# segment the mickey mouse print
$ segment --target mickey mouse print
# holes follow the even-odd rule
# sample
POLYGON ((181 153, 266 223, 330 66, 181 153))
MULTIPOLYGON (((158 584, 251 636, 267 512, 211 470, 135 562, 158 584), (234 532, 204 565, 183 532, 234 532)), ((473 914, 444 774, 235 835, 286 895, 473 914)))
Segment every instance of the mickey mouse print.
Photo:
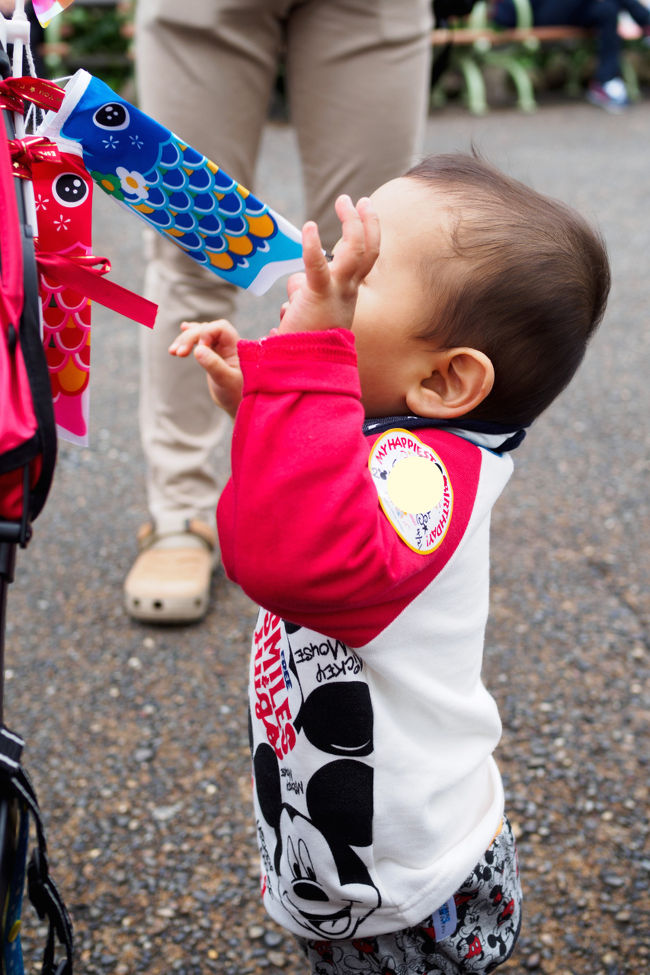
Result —
POLYGON ((373 824, 373 712, 361 658, 343 642, 290 623, 261 609, 253 641, 251 688, 251 731, 258 838, 262 859, 264 900, 271 916, 298 935, 329 939, 350 938, 382 902, 369 862, 373 824))

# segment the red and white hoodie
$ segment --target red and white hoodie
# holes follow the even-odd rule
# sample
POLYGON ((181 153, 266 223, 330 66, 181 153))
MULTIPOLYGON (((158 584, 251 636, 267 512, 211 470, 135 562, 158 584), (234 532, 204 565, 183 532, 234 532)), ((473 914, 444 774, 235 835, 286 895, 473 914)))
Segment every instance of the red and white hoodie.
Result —
POLYGON ((261 607, 253 638, 250 674, 250 710, 257 828, 265 905, 274 920, 298 935, 327 940, 383 934, 419 923, 441 906, 461 884, 492 841, 503 813, 503 785, 492 755, 502 731, 496 705, 481 681, 483 642, 488 609, 490 511, 512 472, 511 457, 474 445, 465 432, 451 433, 420 419, 416 430, 384 422, 366 436, 353 335, 344 330, 274 336, 238 345, 245 387, 232 438, 232 474, 218 506, 218 526, 225 572, 261 607))

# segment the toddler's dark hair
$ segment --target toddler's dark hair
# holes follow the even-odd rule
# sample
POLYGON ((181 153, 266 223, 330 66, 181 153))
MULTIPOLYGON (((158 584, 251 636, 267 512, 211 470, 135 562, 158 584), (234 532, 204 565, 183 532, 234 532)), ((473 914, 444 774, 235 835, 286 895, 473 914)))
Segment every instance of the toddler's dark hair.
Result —
POLYGON ((431 267, 431 280, 436 292, 436 318, 418 335, 449 348, 462 345, 479 349, 491 358, 496 373, 492 393, 471 413, 472 417, 526 425, 539 415, 571 380, 583 357, 587 342, 604 315, 610 284, 610 269, 605 245, 600 235, 571 207, 537 192, 486 163, 477 155, 458 154, 430 156, 404 174, 409 178, 425 181, 445 191, 451 214, 451 255, 431 267))

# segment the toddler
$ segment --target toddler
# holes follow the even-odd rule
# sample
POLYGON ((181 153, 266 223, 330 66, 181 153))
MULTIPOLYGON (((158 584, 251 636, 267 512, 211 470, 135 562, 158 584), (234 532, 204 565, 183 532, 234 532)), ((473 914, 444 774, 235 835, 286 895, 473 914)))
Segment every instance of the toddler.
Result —
POLYGON ((521 923, 521 895, 515 843, 505 811, 502 783, 493 755, 502 731, 496 705, 480 679, 487 610, 489 513, 513 471, 511 456, 526 428, 569 382, 604 311, 609 288, 609 262, 601 239, 575 211, 502 174, 476 156, 456 154, 429 158, 354 206, 347 196, 336 201, 343 234, 328 261, 313 222, 303 227, 304 273, 291 277, 278 328, 261 341, 241 341, 230 322, 187 323, 169 350, 176 355, 194 354, 207 373, 212 395, 234 418, 231 477, 219 502, 217 521, 225 571, 261 608, 253 636, 250 669, 250 722, 256 823, 265 907, 275 920, 296 935, 314 974, 489 972, 511 955, 521 923))

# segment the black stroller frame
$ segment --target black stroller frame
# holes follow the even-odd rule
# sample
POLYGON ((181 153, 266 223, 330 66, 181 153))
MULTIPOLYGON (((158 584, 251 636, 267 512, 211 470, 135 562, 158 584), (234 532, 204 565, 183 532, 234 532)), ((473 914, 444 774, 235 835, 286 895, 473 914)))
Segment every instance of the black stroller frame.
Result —
MULTIPOLYGON (((0 520, 0 975, 22 975, 24 970, 20 940, 21 912, 26 877, 29 898, 40 919, 48 921, 48 930, 42 965, 42 975, 73 975, 73 940, 72 925, 64 904, 49 874, 46 843, 40 811, 34 788, 21 763, 24 741, 4 725, 4 689, 6 614, 8 587, 14 580, 17 549, 26 547, 32 534, 29 506, 29 461, 24 465, 23 504, 22 518, 16 521, 0 520), (35 825, 36 843, 27 866, 30 822, 35 825), (57 960, 58 946, 63 948, 64 958, 57 960)), ((23 302, 21 328, 28 314, 33 322, 38 322, 38 280, 34 255, 33 232, 28 216, 23 181, 16 179, 15 183, 23 256, 23 302)), ((39 500, 37 514, 46 498, 56 457, 56 433, 52 414, 42 447, 46 472, 44 492, 39 500)), ((11 64, 5 50, 0 43, 0 73, 4 79, 11 74, 11 64)), ((15 136, 14 124, 10 112, 2 108, 3 123, 8 140, 15 136)), ((46 412, 52 407, 46 365, 39 383, 47 382, 46 412)), ((32 325, 28 340, 41 342, 39 330, 32 325)))

